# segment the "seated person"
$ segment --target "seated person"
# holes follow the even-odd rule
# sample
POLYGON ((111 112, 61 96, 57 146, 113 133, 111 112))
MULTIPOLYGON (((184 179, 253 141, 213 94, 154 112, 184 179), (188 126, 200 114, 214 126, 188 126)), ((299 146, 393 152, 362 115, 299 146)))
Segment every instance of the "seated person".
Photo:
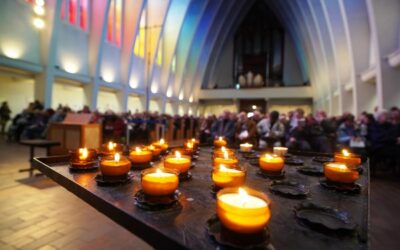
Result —
POLYGON ((269 119, 265 118, 260 121, 257 125, 257 131, 260 137, 259 143, 259 147, 261 148, 265 148, 267 146, 271 147, 275 146, 279 146, 281 145, 281 141, 284 135, 285 129, 284 125, 279 121, 279 112, 276 111, 272 111, 269 116, 269 119))
POLYGON ((235 126, 235 138, 238 143, 246 143, 244 142, 250 143, 254 145, 256 145, 256 135, 257 131, 256 129, 256 125, 253 120, 248 119, 248 118, 245 112, 241 112, 238 116, 238 120, 235 126))

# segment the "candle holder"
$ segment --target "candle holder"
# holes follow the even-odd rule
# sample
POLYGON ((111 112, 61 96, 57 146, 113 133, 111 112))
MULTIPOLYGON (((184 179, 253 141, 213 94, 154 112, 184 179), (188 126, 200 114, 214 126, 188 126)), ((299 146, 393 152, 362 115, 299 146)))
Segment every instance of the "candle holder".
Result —
POLYGON ((234 188, 224 188, 217 193, 217 207, 216 209, 218 217, 223 227, 238 234, 257 234, 263 231, 267 226, 271 216, 270 207, 270 199, 263 193, 248 188, 236 187, 234 188))
POLYGON ((273 147, 273 154, 274 154, 278 156, 284 157, 288 150, 288 148, 286 147, 273 147))
POLYGON ((172 155, 168 155, 164 160, 164 167, 168 169, 172 169, 178 172, 179 172, 179 180, 182 181, 190 180, 192 177, 191 172, 190 174, 189 170, 191 166, 191 156, 181 155, 179 151, 177 151, 176 154, 172 155))
POLYGON ((349 167, 345 164, 336 162, 332 162, 330 163, 325 163, 324 166, 324 174, 328 181, 335 183, 342 184, 352 184, 359 179, 359 172, 355 169, 351 167, 349 167))
POLYGON ((108 142, 110 143, 102 144, 100 151, 102 156, 108 156, 113 155, 116 153, 122 153, 124 150, 124 145, 118 143, 110 142, 112 141, 108 142))
POLYGON ((347 212, 343 211, 330 207, 322 206, 314 203, 308 202, 303 202, 294 207, 295 217, 300 224, 308 227, 313 230, 330 235, 354 235, 357 225, 350 218, 347 212))
POLYGON ((350 194, 360 194, 361 192, 362 187, 360 184, 356 183, 348 183, 350 184, 344 183, 332 182, 325 178, 321 178, 319 182, 322 187, 329 190, 333 190, 339 192, 339 193, 350 194))
POLYGON ((275 180, 275 179, 279 180, 280 179, 284 179, 285 177, 285 172, 284 170, 280 171, 270 171, 264 170, 260 168, 257 172, 256 174, 262 178, 271 179, 275 180))
POLYGON ((152 152, 152 161, 160 161, 162 159, 161 154, 161 150, 162 152, 161 148, 156 147, 153 145, 151 145, 144 148, 152 152))
POLYGON ((124 156, 120 156, 118 152, 113 156, 111 156, 103 157, 100 162, 100 168, 101 174, 104 178, 105 179, 125 179, 130 170, 131 164, 129 160, 125 157, 124 156))
POLYGON ((307 197, 309 193, 310 192, 308 187, 295 181, 274 181, 270 184, 269 188, 271 192, 284 197, 294 199, 303 199, 307 197))
POLYGON ((240 144, 239 147, 239 151, 243 154, 248 154, 254 152, 253 147, 253 145, 249 143, 242 143, 244 144, 240 144))
POLYGON ((169 153, 169 149, 168 151, 169 145, 163 140, 165 139, 161 139, 158 141, 151 144, 156 147, 161 149, 161 155, 165 155, 169 153))
POLYGON ((142 190, 146 196, 170 196, 177 190, 179 183, 179 179, 178 177, 179 173, 174 170, 162 168, 151 168, 145 170, 141 172, 141 182, 142 190))
POLYGON ((241 234, 230 230, 223 226, 217 216, 215 215, 208 220, 207 221, 207 232, 209 236, 214 242, 223 247, 222 249, 274 249, 270 242, 270 232, 267 227, 261 231, 257 233, 249 234, 241 234))
POLYGON ((296 170, 300 173, 305 175, 316 176, 323 176, 324 174, 324 170, 322 166, 318 165, 306 165, 301 167, 300 167, 296 170))
POLYGON ((353 168, 355 168, 361 165, 361 156, 353 153, 351 153, 344 149, 339 153, 335 153, 334 156, 334 161, 336 162, 345 163, 348 167, 353 168))
POLYGON ((141 170, 152 167, 154 163, 150 161, 153 159, 153 154, 151 150, 150 150, 145 147, 144 147, 137 146, 132 148, 129 154, 129 158, 131 162, 132 168, 134 170, 141 170))
POLYGON ((219 137, 219 138, 214 140, 213 144, 215 148, 219 148, 223 146, 227 146, 227 142, 223 137, 219 137))
POLYGON ((162 210, 179 206, 179 199, 181 195, 181 193, 177 190, 172 194, 171 195, 163 196, 151 196, 147 195, 142 191, 144 190, 140 190, 135 194, 134 199, 135 205, 140 208, 144 210, 153 211, 162 210))
POLYGON ((98 168, 98 162, 96 150, 92 149, 80 148, 81 149, 71 150, 69 151, 70 159, 69 169, 73 171, 82 171, 93 170, 98 168))
POLYGON ((211 170, 211 175, 213 183, 213 189, 214 191, 218 191, 223 188, 232 187, 238 187, 244 185, 246 177, 246 169, 240 166, 230 166, 230 167, 222 165, 221 165, 214 167, 212 171, 211 170))
POLYGON ((128 173, 123 175, 115 176, 109 176, 102 174, 101 173, 96 175, 95 178, 94 178, 98 185, 103 186, 109 186, 122 185, 130 182, 133 180, 134 174, 130 172, 128 173))

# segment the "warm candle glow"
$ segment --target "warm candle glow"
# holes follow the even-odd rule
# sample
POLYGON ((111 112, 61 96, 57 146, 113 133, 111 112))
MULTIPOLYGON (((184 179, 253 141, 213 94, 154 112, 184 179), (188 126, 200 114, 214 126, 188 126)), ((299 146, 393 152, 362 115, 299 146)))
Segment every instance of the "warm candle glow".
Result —
POLYGON ((325 176, 329 181, 343 183, 353 183, 359 178, 359 174, 358 171, 350 169, 348 166, 342 163, 336 162, 332 162, 334 163, 329 163, 325 164, 324 171, 325 176))
POLYGON ((175 152, 175 157, 179 159, 181 158, 181 153, 178 151, 175 152))
POLYGON ((227 151, 224 151, 224 159, 229 159, 229 156, 227 151))
POLYGON ((161 138, 159 142, 160 144, 164 144, 165 142, 163 138, 161 138))
POLYGON ((349 154, 348 150, 344 149, 343 148, 342 153, 343 155, 347 157, 350 156, 350 152, 349 154))
POLYGON ((186 144, 187 148, 192 149, 193 147, 193 143, 189 142, 186 144))
POLYGON ((120 154, 118 153, 117 152, 114 156, 114 160, 115 162, 119 162, 120 160, 120 154))
POLYGON ((265 171, 274 172, 279 172, 283 169, 284 165, 284 161, 282 157, 277 156, 268 154, 264 154, 266 155, 260 157, 259 160, 259 164, 261 169, 265 171))
POLYGON ((116 143, 113 143, 111 140, 108 144, 108 150, 111 151, 115 149, 116 145, 116 143))
POLYGON ((142 152, 141 148, 140 147, 136 147, 135 150, 137 152, 142 152))
POLYGON ((265 157, 267 160, 272 160, 273 158, 270 154, 266 154, 265 157))
POLYGON ((170 195, 175 192, 178 187, 179 183, 178 173, 174 171, 170 170, 166 170, 164 171, 158 168, 156 169, 150 169, 142 171, 142 177, 141 182, 144 193, 151 196, 159 196, 170 195))
POLYGON ((80 148, 79 151, 79 158, 80 160, 84 160, 88 158, 88 152, 87 148, 80 148))
POLYGON ((219 137, 219 141, 222 141, 223 140, 222 137, 219 137))

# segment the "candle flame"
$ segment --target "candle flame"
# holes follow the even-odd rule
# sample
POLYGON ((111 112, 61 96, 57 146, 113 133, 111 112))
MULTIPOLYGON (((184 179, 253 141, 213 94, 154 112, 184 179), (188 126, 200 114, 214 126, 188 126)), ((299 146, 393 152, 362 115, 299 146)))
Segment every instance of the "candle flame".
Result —
POLYGON ((220 164, 219 166, 219 170, 222 171, 226 171, 227 169, 225 165, 224 164, 220 164))
POLYGON ((115 146, 116 148, 116 143, 113 143, 111 140, 108 144, 108 150, 111 150, 109 151, 114 150, 115 146))
POLYGON ((239 188, 238 191, 238 193, 240 197, 243 202, 244 203, 245 203, 249 195, 248 194, 245 189, 241 188, 239 188))
POLYGON ((193 148, 193 143, 189 142, 185 145, 190 149, 193 148))
POLYGON ((343 148, 342 153, 343 155, 347 157, 350 156, 350 152, 349 154, 348 150, 344 149, 343 148))
POLYGON ((224 159, 229 159, 229 156, 227 151, 224 151, 224 159))
POLYGON ((135 150, 137 152, 141 152, 142 151, 140 147, 136 147, 135 150))
POLYGON ((226 152, 226 150, 225 146, 222 146, 221 149, 222 152, 226 152))
POLYGON ((165 142, 163 138, 161 138, 159 142, 160 144, 164 144, 165 142))
POLYGON ((266 154, 265 157, 266 159, 270 160, 274 159, 272 158, 274 157, 269 154, 266 154))
POLYGON ((222 141, 222 137, 219 137, 219 141, 222 141))
POLYGON ((346 170, 347 168, 347 166, 343 164, 338 164, 337 167, 338 168, 342 170, 346 170))
POLYGON ((197 140, 194 138, 192 138, 191 141, 194 142, 197 140))
POLYGON ((86 159, 88 156, 88 152, 87 148, 80 148, 79 151, 79 159, 82 160, 86 159))
POLYGON ((157 168, 155 172, 156 173, 160 174, 161 173, 163 172, 158 168, 157 168))
POLYGON ((148 148, 151 150, 154 150, 156 148, 152 145, 151 144, 148 148))
POLYGON ((119 162, 120 160, 120 154, 118 153, 117 152, 114 156, 114 161, 119 162))
POLYGON ((181 153, 178 151, 175 152, 175 157, 179 159, 181 158, 181 153))

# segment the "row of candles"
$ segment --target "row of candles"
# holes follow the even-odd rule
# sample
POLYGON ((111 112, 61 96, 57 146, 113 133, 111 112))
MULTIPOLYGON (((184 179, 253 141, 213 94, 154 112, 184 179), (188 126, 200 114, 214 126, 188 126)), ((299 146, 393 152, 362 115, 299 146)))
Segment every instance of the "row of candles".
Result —
MULTIPOLYGON (((240 166, 234 150, 227 148, 227 142, 221 137, 214 141, 212 180, 218 192, 216 206, 217 215, 223 225, 234 232, 246 234, 259 232, 265 228, 271 218, 270 201, 264 193, 244 187, 246 176, 246 169, 240 166)), ((199 145, 197 140, 193 139, 185 143, 182 151, 177 151, 166 157, 162 168, 150 168, 142 171, 141 185, 144 193, 150 196, 167 196, 173 194, 179 186, 179 175, 187 173, 191 165, 191 156, 197 149, 199 145)), ((136 148, 130 152, 128 158, 121 156, 117 144, 109 143, 104 153, 113 156, 112 158, 106 157, 100 161, 100 169, 103 175, 115 176, 127 174, 131 168, 131 163, 145 163, 151 161, 152 157, 160 155, 168 149, 168 144, 161 140, 145 148, 136 148)), ((324 172, 327 179, 338 183, 354 183, 358 178, 358 172, 353 168, 361 163, 360 158, 346 151, 335 155, 335 162, 325 164, 324 172)), ((261 170, 269 172, 281 172, 284 167, 284 157, 288 148, 280 147, 274 147, 274 154, 260 154, 259 165, 261 170)), ((87 158, 91 155, 90 150, 79 149, 79 159, 87 158)), ((240 152, 251 152, 253 146, 247 143, 240 145, 240 152)))

